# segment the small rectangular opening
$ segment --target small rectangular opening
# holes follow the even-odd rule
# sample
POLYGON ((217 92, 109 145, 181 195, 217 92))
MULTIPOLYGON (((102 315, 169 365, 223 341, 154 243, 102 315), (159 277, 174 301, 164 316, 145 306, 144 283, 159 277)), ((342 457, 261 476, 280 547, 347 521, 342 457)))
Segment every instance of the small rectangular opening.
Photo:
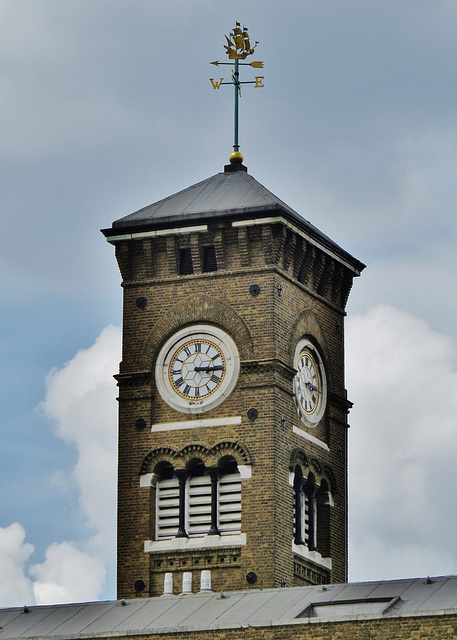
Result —
POLYGON ((191 252, 191 248, 180 248, 179 251, 179 275, 186 275, 193 274, 194 272, 191 252))
POLYGON ((215 248, 214 244, 209 246, 203 246, 203 257, 202 272, 212 272, 217 271, 217 261, 215 248))

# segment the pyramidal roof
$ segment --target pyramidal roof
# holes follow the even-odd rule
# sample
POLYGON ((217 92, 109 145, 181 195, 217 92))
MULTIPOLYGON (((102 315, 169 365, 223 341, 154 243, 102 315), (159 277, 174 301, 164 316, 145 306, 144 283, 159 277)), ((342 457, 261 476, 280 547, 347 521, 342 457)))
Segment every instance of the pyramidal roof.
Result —
POLYGON ((365 266, 345 251, 319 230, 266 188, 248 173, 243 165, 229 165, 226 170, 115 221, 110 229, 101 230, 108 239, 114 241, 117 237, 160 229, 207 224, 226 220, 230 221, 278 217, 286 219, 320 244, 339 255, 354 266, 360 272, 365 266))
POLYGON ((273 194, 244 170, 234 172, 222 172, 139 210, 114 222, 113 228, 135 227, 144 225, 163 226, 168 222, 175 224, 180 221, 186 223, 204 218, 212 219, 246 213, 253 214, 265 211, 270 212, 280 210, 302 219, 296 212, 273 194))

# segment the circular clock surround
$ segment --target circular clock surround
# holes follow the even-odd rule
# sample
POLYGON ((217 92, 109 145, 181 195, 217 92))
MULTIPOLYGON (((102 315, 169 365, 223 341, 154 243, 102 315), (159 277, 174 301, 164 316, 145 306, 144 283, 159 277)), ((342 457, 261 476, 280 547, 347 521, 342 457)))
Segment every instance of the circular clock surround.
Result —
POLYGON ((305 338, 299 341, 296 348, 294 358, 294 366, 297 371, 294 381, 294 396, 297 410, 303 422, 310 427, 316 427, 325 412, 327 393, 327 383, 324 365, 318 350, 310 340, 305 338))
POLYGON ((197 324, 180 329, 164 344, 159 353, 156 365, 156 385, 161 396, 172 408, 185 413, 198 413, 207 411, 215 407, 228 397, 234 388, 238 378, 240 363, 238 351, 234 342, 228 334, 220 329, 211 325, 197 324))

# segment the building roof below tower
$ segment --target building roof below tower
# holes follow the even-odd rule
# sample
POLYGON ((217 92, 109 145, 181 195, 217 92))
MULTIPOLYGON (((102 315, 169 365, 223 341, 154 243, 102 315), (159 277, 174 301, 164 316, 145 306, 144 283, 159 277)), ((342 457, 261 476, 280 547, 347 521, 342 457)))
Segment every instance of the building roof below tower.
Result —
POLYGON ((169 595, 153 598, 140 598, 132 600, 13 608, 0 610, 0 638, 48 638, 56 640, 67 638, 106 638, 232 629, 242 630, 254 627, 288 626, 342 621, 381 620, 392 618, 457 615, 457 576, 288 588, 238 591, 220 593, 204 592, 192 595, 169 595))

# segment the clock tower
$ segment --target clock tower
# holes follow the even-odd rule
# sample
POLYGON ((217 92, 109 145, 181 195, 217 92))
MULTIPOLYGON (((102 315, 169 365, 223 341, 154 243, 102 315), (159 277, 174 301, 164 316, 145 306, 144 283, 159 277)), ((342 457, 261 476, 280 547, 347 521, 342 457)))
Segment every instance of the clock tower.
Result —
POLYGON ((120 219, 102 233, 114 247, 123 282, 123 354, 117 379, 119 387, 118 553, 118 598, 127 598, 212 589, 216 591, 344 582, 347 578, 347 416, 350 406, 344 384, 344 311, 353 279, 365 267, 249 175, 237 157, 223 172, 120 219))

